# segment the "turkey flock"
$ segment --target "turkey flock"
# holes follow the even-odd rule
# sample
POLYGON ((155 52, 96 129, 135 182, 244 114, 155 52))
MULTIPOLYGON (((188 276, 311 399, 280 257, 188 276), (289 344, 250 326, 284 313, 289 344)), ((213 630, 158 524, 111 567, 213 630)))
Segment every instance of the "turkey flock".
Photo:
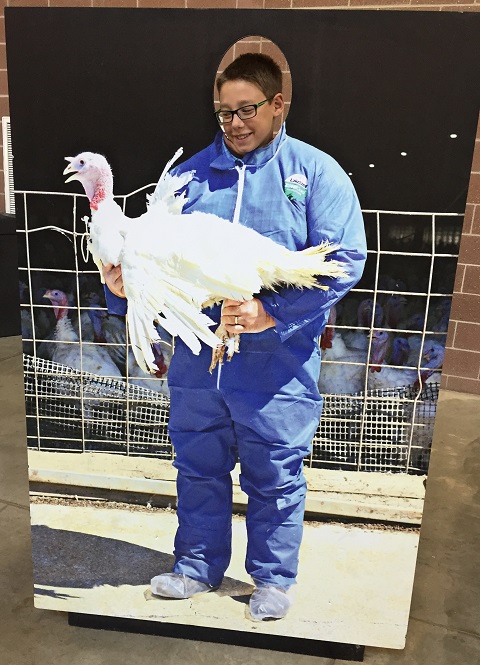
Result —
MULTIPOLYGON (((153 349, 157 371, 153 374, 147 374, 138 366, 127 338, 125 317, 109 314, 106 309, 103 288, 88 275, 79 275, 80 307, 78 309, 74 280, 61 276, 47 282, 48 286, 34 289, 33 295, 35 331, 36 357, 97 376, 127 381, 129 385, 135 385, 168 397, 169 393, 166 377, 172 354, 172 338, 159 329, 160 340, 153 349)), ((34 355, 33 329, 30 308, 22 306, 21 315, 22 333, 24 354, 34 355)), ((21 303, 28 302, 28 290, 25 282, 20 282, 21 303)))
POLYGON ((361 299, 353 293, 331 309, 327 327, 321 338, 322 366, 319 384, 320 392, 325 395, 352 394, 368 390, 388 390, 404 386, 414 386, 420 389, 427 383, 439 383, 444 356, 451 301, 448 297, 432 300, 433 307, 426 314, 422 299, 394 292, 361 299), (356 319, 353 325, 354 306, 357 306, 356 319))
MULTIPOLYGON (((426 323, 422 299, 395 293, 378 294, 374 301, 373 294, 366 297, 353 292, 331 309, 327 327, 319 341, 322 355, 322 365, 319 388, 323 395, 353 394, 372 389, 388 389, 409 385, 423 386, 427 382, 438 382, 443 361, 451 300, 447 297, 433 299, 426 323)), ((125 317, 109 314, 106 309, 103 289, 93 275, 78 275, 80 308, 77 303, 75 279, 63 275, 50 278, 44 273, 39 281, 45 285, 35 288, 32 296, 35 324, 36 356, 81 371, 104 377, 117 378, 169 397, 167 375, 173 348, 172 338, 159 327, 160 341, 153 349, 157 370, 154 375, 147 374, 139 366, 127 341, 125 317)), ((21 312, 24 353, 34 355, 33 330, 30 307, 24 306, 21 312)), ((21 303, 28 305, 30 298, 26 282, 20 282, 21 303)))

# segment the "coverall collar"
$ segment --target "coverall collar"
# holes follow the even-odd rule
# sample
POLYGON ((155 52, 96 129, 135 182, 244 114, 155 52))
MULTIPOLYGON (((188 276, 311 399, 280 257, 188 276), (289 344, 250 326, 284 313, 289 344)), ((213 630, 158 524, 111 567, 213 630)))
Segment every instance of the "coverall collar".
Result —
POLYGON ((222 131, 218 132, 215 138, 215 144, 217 155, 212 161, 210 165, 213 169, 224 170, 231 169, 240 164, 244 164, 248 167, 257 167, 265 164, 275 157, 278 151, 288 138, 285 129, 285 124, 282 124, 281 129, 277 135, 271 143, 264 147, 258 148, 243 156, 243 158, 237 157, 231 153, 225 145, 222 131))

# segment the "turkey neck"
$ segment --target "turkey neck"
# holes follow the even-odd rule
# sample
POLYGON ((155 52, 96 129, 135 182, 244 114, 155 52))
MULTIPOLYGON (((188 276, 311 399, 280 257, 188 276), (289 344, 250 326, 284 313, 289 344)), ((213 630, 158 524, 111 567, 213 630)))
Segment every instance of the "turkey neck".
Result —
POLYGON ((110 170, 102 170, 95 183, 85 182, 85 189, 90 202, 90 208, 97 211, 99 204, 108 198, 113 198, 113 177, 110 170))
POLYGON ((374 337, 372 344, 370 356, 370 361, 371 365, 370 370, 372 372, 381 372, 381 366, 385 364, 385 359, 390 345, 390 341, 389 336, 381 340, 374 337))
POLYGON ((68 310, 64 308, 58 308, 57 318, 56 333, 56 340, 78 342, 78 337, 73 329, 72 324, 68 316, 68 310))
POLYGON ((106 343, 106 339, 103 330, 102 320, 99 315, 94 313, 90 318, 92 322, 94 333, 94 342, 99 343, 106 343))

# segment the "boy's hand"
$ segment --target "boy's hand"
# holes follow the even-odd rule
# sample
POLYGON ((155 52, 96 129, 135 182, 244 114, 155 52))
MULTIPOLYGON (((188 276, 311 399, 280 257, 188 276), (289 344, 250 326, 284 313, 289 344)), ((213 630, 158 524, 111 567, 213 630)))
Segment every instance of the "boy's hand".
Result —
POLYGON ((267 329, 275 326, 275 320, 264 310, 262 302, 257 297, 249 301, 236 301, 227 299, 223 302, 221 321, 225 326, 228 333, 232 334, 261 332, 267 329))
POLYGON ((109 290, 115 295, 121 298, 126 298, 124 291, 122 271, 120 265, 116 266, 110 263, 103 266, 102 271, 105 282, 109 290))

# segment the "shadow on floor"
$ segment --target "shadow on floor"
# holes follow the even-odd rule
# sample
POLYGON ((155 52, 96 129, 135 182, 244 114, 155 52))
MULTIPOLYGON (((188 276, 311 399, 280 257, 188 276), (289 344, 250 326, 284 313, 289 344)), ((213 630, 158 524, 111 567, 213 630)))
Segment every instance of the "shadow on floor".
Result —
POLYGON ((32 546, 35 584, 58 587, 77 588, 92 588, 103 585, 118 586, 125 584, 132 585, 148 585, 152 577, 161 573, 170 571, 175 561, 173 555, 112 538, 53 528, 35 524, 32 528, 32 546))
MULTIPOLYGON (((42 525, 33 525, 32 530, 32 545, 34 576, 35 585, 63 588, 93 588, 106 585, 115 587, 123 585, 140 586, 144 585, 148 586, 152 577, 172 569, 174 562, 173 555, 112 538, 59 529, 55 529, 42 525)), ((253 590, 253 585, 225 576, 221 586, 215 593, 220 596, 230 596, 238 602, 246 603, 253 590)), ((56 598, 65 597, 60 593, 55 591, 36 589, 37 595, 51 595, 56 598)))

